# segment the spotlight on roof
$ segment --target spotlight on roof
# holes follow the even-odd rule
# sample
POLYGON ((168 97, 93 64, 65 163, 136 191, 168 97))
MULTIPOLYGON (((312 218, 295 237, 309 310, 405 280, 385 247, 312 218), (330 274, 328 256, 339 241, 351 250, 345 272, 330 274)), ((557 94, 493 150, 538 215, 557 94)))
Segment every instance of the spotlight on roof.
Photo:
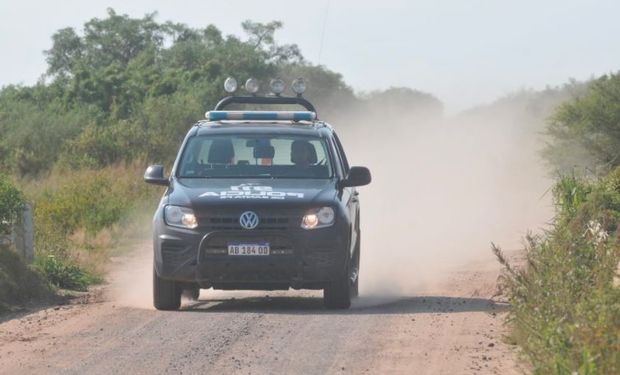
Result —
POLYGON ((305 92, 306 88, 306 84, 303 78, 298 78, 293 81, 292 86, 293 91, 299 96, 300 96, 305 92))
POLYGON ((245 86, 245 90, 249 93, 255 95, 259 90, 260 85, 259 84, 258 80, 254 78, 250 78, 246 81, 245 86))
POLYGON ((281 79, 272 79, 270 82, 270 87, 272 92, 277 96, 279 96, 285 89, 285 85, 283 80, 281 79))
POLYGON ((231 94, 235 92, 236 91, 238 86, 237 83, 236 79, 232 77, 228 77, 225 81, 224 84, 224 88, 226 92, 231 94))

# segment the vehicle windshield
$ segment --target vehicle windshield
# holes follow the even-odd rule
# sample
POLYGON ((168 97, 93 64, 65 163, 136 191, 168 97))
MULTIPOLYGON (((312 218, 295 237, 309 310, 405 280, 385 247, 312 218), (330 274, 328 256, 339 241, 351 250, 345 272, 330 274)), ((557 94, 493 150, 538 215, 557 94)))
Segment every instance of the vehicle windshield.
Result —
POLYGON ((294 135, 283 135, 245 134, 243 135, 217 135, 195 136, 189 140, 182 154, 182 158, 178 167, 178 177, 183 178, 314 178, 324 179, 332 177, 332 169, 325 141, 317 137, 294 135))

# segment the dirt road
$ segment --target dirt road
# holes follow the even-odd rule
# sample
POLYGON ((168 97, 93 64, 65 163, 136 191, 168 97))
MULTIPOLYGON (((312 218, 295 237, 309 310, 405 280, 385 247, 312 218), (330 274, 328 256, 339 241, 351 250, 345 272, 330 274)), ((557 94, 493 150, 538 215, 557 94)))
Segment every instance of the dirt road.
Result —
MULTIPOLYGON (((0 374, 36 373, 93 374, 326 374, 518 374, 514 353, 501 340, 506 305, 492 300, 498 268, 492 261, 471 265, 446 277, 444 282, 419 295, 395 298, 361 296, 348 311, 323 310, 320 293, 295 291, 272 293, 257 292, 243 293, 203 291, 199 302, 185 302, 182 312, 159 312, 141 305, 140 301, 120 301, 111 296, 110 286, 96 293, 91 303, 53 307, 0 323, 0 374)), ((142 275, 130 274, 123 275, 125 283, 142 275)))

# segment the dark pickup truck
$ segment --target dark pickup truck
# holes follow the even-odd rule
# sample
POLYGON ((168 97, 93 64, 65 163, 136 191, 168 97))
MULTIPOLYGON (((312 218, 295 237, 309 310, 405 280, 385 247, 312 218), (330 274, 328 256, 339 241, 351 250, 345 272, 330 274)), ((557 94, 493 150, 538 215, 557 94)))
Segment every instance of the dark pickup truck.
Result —
POLYGON ((267 96, 228 96, 187 132, 169 177, 164 177, 164 167, 152 164, 145 172, 145 182, 168 186, 155 213, 153 226, 154 256, 153 288, 155 308, 163 310, 175 310, 180 307, 182 293, 197 299, 200 289, 248 290, 324 289, 324 305, 328 308, 348 308, 358 292, 360 252, 360 204, 356 187, 370 183, 371 177, 367 168, 350 166, 341 144, 333 128, 325 122, 318 120, 313 106, 298 93, 297 97, 267 96), (233 104, 274 105, 296 104, 306 107, 307 111, 226 111, 225 107, 233 104))

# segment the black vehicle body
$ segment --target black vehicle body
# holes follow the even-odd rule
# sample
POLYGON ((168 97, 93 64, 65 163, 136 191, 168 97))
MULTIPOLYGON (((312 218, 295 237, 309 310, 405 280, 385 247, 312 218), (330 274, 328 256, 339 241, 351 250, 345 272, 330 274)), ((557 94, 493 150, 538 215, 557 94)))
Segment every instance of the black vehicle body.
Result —
POLYGON ((198 288, 280 290, 293 289, 325 289, 325 302, 328 307, 347 308, 350 304, 350 297, 357 294, 360 248, 360 211, 358 195, 355 185, 364 185, 370 182, 370 174, 366 168, 349 166, 340 142, 332 127, 321 121, 302 122, 277 121, 202 121, 192 127, 185 138, 169 177, 165 179, 162 166, 150 166, 145 175, 145 181, 167 186, 153 219, 155 306, 161 309, 177 309, 182 290, 191 290, 196 297, 198 288), (178 172, 180 160, 187 143, 193 137, 204 135, 227 135, 232 134, 275 134, 313 136, 325 140, 333 169, 332 177, 320 179, 268 178, 183 178, 178 172), (197 227, 192 229, 169 226, 164 219, 164 208, 168 205, 191 208, 197 220, 197 227), (319 207, 332 207, 335 213, 334 225, 321 228, 305 229, 300 225, 306 212, 319 207), (271 244, 271 253, 267 256, 228 256, 227 245, 236 241, 271 244), (256 213, 261 220, 255 229, 243 229, 239 221, 240 215, 248 210, 256 213))

